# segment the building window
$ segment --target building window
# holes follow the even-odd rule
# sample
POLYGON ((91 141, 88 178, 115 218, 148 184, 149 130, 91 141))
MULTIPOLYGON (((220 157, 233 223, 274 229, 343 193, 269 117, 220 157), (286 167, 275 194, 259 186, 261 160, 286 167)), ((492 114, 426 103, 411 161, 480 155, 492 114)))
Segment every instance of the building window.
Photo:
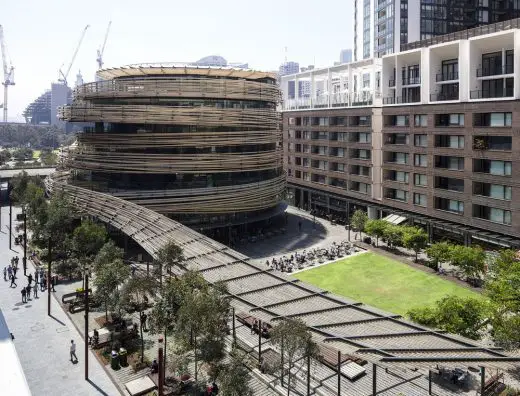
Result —
POLYGON ((401 116, 396 116, 395 121, 395 126, 408 126, 409 124, 409 118, 408 116, 400 115, 401 116))
POLYGON ((478 195, 489 197, 495 199, 505 200, 510 201, 512 198, 512 187, 510 186, 491 184, 490 183, 474 182, 473 187, 473 194, 478 195))
POLYGON ((504 161, 492 160, 490 162, 490 171, 489 173, 493 175, 505 176, 509 176, 511 175, 512 167, 512 163, 508 161, 504 161))
POLYGON ((425 194, 415 193, 413 195, 413 202, 415 205, 422 206, 426 207, 427 203, 427 197, 425 194))
POLYGON ((404 183, 408 183, 409 176, 409 172, 397 171, 395 173, 394 180, 398 182, 404 183))
POLYGON ((408 164, 408 153, 393 152, 392 154, 389 162, 393 162, 399 164, 408 164))
POLYGON ((425 134, 419 134, 421 135, 416 134, 415 136, 414 134, 414 145, 418 147, 427 147, 427 135, 425 134))
POLYGON ((506 225, 511 225, 512 220, 511 211, 497 208, 493 208, 488 206, 478 205, 473 205, 473 217, 474 217, 506 225))
POLYGON ((417 166, 423 167, 427 167, 427 155, 425 154, 414 154, 414 165, 417 166))
POLYGON ((436 168, 440 168, 452 170, 464 170, 464 158, 462 157, 446 156, 435 156, 435 166, 436 168))
POLYGON ((360 132, 358 135, 358 143, 371 143, 371 133, 360 132))
POLYGON ((435 197, 435 209, 446 211, 462 215, 464 212, 464 203, 461 201, 448 199, 446 198, 435 197))
POLYGON ((451 126, 464 126, 464 114, 441 114, 436 116, 436 126, 446 127, 451 126))
POLYGON ((414 118, 414 126, 417 127, 426 127, 427 125, 427 115, 423 115, 423 114, 421 115, 415 115, 414 118))
POLYGON ((363 79, 363 88, 370 88, 370 73, 364 73, 362 77, 363 79))
POLYGON ((490 127, 498 127, 511 126, 512 124, 512 113, 491 113, 490 116, 490 127))
POLYGON ((414 176, 414 185, 417 186, 426 187, 427 185, 427 175, 425 174, 421 174, 415 173, 414 176))
POLYGON ((408 198, 408 192, 404 190, 390 188, 386 190, 386 192, 385 197, 389 199, 398 200, 398 201, 407 202, 408 198))

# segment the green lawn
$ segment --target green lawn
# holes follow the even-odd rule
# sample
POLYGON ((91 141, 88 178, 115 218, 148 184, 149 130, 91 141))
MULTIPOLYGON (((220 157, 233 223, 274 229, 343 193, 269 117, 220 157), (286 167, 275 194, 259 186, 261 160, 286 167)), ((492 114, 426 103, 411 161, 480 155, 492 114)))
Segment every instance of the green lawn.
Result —
POLYGON ((484 298, 477 293, 434 275, 424 272, 394 260, 370 252, 340 260, 334 263, 298 273, 294 275, 298 279, 315 285, 323 289, 373 306, 395 314, 405 315, 411 308, 430 306, 442 297, 452 294, 462 297, 471 297, 484 298))
POLYGON ((33 150, 33 159, 37 159, 39 158, 41 154, 41 150, 33 150))

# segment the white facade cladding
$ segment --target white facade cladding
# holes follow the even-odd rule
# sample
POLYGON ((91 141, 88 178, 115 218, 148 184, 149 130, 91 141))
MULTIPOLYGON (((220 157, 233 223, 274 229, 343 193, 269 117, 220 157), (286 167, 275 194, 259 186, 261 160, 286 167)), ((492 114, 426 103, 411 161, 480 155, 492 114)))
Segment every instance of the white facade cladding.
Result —
POLYGON ((394 54, 383 57, 382 83, 383 105, 426 104, 491 101, 514 99, 520 99, 519 73, 520 69, 520 29, 512 29, 460 40, 447 42, 394 54))
POLYGON ((356 62, 320 69, 315 69, 291 75, 281 76, 281 86, 283 94, 283 110, 291 110, 336 107, 381 106, 381 76, 382 60, 373 58, 356 62), (309 95, 302 95, 299 91, 303 87, 309 87, 309 95), (293 94, 293 87, 297 89, 293 94))

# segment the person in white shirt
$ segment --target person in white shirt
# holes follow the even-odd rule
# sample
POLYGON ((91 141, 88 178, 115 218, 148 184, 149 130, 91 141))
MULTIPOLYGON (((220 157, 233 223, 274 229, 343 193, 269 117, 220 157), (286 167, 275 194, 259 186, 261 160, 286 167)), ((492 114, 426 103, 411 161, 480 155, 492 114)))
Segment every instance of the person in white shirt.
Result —
POLYGON ((78 361, 78 359, 75 352, 76 352, 76 345, 74 342, 74 340, 71 340, 70 353, 70 359, 73 363, 78 361), (73 358, 74 356, 74 360, 73 358))

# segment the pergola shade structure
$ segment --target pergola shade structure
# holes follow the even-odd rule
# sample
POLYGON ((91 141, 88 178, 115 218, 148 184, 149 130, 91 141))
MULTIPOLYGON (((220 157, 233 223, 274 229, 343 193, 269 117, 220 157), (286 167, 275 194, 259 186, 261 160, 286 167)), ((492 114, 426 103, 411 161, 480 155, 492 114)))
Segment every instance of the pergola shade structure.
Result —
MULTIPOLYGON (((420 326, 403 318, 345 298, 333 295, 316 287, 293 279, 251 262, 248 257, 191 229, 142 206, 113 196, 73 186, 67 183, 67 173, 60 172, 53 175, 47 182, 48 192, 61 191, 70 196, 74 205, 80 210, 120 230, 133 239, 153 257, 170 240, 182 247, 186 259, 185 268, 199 271, 209 283, 221 281, 227 285, 232 304, 237 312, 242 311, 273 324, 284 318, 300 318, 306 323, 316 341, 336 348, 345 354, 355 355, 382 366, 394 367, 400 366, 404 369, 422 368, 431 369, 440 364, 450 366, 482 366, 504 369, 518 367, 520 356, 508 354, 498 348, 491 348, 465 338, 420 326)), ((176 267, 175 272, 181 274, 185 269, 176 267)))
POLYGON ((95 126, 85 128, 78 138, 78 145, 69 151, 65 165, 71 170, 72 184, 100 191, 109 192, 140 204, 197 228, 246 223, 273 216, 283 210, 282 200, 285 188, 282 160, 280 118, 275 109, 281 95, 272 74, 242 69, 206 67, 177 64, 132 66, 103 70, 97 73, 104 80, 79 86, 75 91, 73 103, 60 109, 60 117, 70 122, 91 122, 95 126))

